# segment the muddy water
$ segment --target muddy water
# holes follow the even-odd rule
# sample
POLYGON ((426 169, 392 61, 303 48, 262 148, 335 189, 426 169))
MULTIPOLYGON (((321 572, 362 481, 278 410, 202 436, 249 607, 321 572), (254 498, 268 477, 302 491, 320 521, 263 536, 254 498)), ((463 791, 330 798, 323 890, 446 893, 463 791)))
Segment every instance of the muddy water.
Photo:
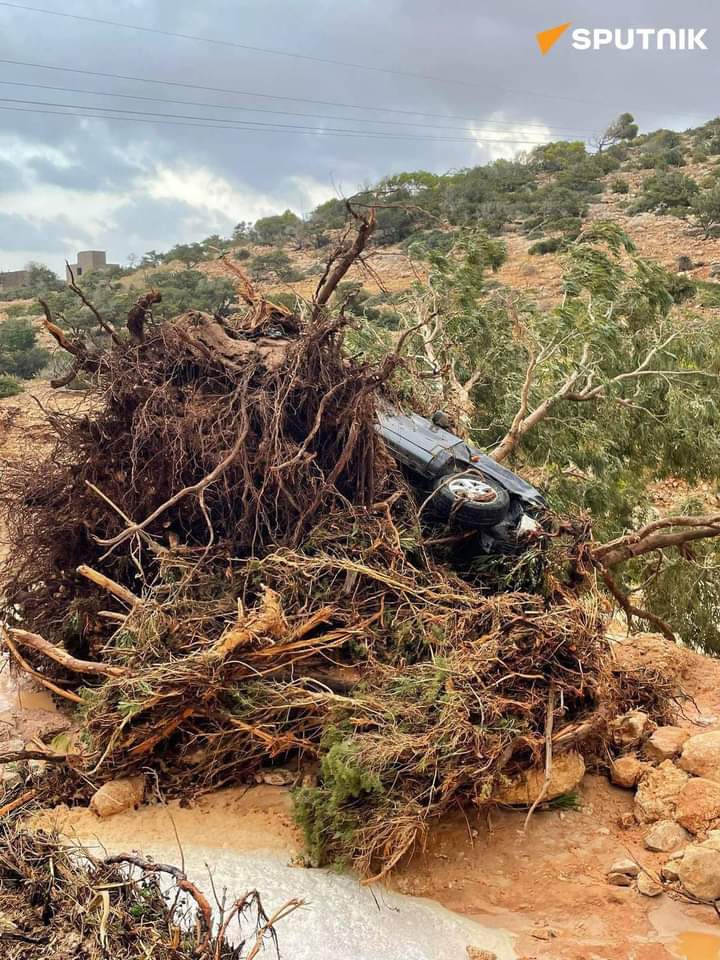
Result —
POLYGON ((499 960, 515 960, 511 935, 501 930, 491 929, 457 915, 429 900, 392 893, 379 886, 364 887, 351 875, 290 865, 299 852, 299 839, 289 817, 288 793, 279 788, 261 787, 250 790, 226 790, 205 798, 190 809, 175 804, 148 806, 101 821, 85 810, 57 811, 54 822, 62 832, 95 852, 121 853, 135 848, 160 861, 183 864, 191 880, 209 892, 211 875, 216 890, 228 890, 228 899, 257 887, 268 913, 292 898, 302 898, 306 905, 282 922, 277 931, 282 955, 297 960, 417 960, 467 960, 468 945, 493 952, 499 960))
POLYGON ((683 960, 720 960, 720 935, 702 932, 687 932, 680 935, 672 947, 673 952, 683 960))

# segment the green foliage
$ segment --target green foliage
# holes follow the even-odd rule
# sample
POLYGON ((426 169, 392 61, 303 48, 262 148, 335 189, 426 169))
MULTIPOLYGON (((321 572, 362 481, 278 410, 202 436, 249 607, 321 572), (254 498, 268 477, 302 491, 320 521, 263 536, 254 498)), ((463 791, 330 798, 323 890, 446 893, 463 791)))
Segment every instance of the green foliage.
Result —
POLYGON ((563 237, 557 236, 543 239, 532 244, 528 249, 529 255, 544 255, 558 252, 567 249, 568 241, 563 237))
MULTIPOLYGON (((153 317, 159 320, 171 318, 189 308, 222 314, 235 299, 233 283, 225 278, 210 277, 199 271, 185 269, 176 271, 162 270, 144 273, 141 278, 142 290, 125 285, 105 271, 97 270, 82 276, 82 287, 86 295, 108 322, 119 329, 124 328, 128 312, 140 293, 151 287, 160 291, 163 300, 153 308, 153 317)), ((47 301, 60 327, 103 341, 104 334, 100 334, 95 316, 66 287, 62 292, 48 295, 47 301)))
POLYGON ((301 223, 301 219, 288 208, 282 214, 265 217, 256 221, 250 233, 251 237, 256 243, 264 245, 280 245, 295 240, 301 223))
POLYGON ((615 177, 610 182, 610 189, 612 193, 624 195, 628 194, 630 190, 630 186, 627 180, 621 177, 615 177))
POLYGON ((250 262, 250 273, 254 279, 265 280, 274 276, 278 280, 287 282, 299 279, 301 275, 295 270, 288 255, 283 250, 276 250, 256 256, 250 262))
POLYGON ((699 186, 694 179, 682 173, 675 171, 668 171, 657 173, 646 178, 637 197, 627 210, 633 214, 644 212, 666 213, 681 217, 686 216, 690 209, 693 201, 699 192, 699 186))
POLYGON ((378 776, 364 768, 358 760, 356 745, 348 735, 346 739, 338 728, 331 728, 324 736, 323 746, 326 751, 322 757, 320 783, 318 787, 302 787, 294 792, 294 815, 304 834, 306 847, 313 863, 319 866, 325 862, 325 850, 334 847, 351 847, 350 840, 362 824, 359 813, 353 812, 353 804, 381 797, 385 791, 378 776))
POLYGON ((544 172, 555 172, 571 168, 587 157, 585 145, 580 141, 559 141, 534 148, 530 155, 529 162, 530 167, 536 170, 544 172))
POLYGON ((0 375, 0 400, 18 395, 23 392, 23 387, 15 378, 7 376, 0 375))
POLYGON ((690 209, 694 220, 701 227, 705 240, 720 235, 720 183, 715 181, 711 188, 695 195, 690 202, 690 209))
POLYGON ((31 321, 24 317, 16 317, 0 322, 0 373, 24 379, 30 379, 46 364, 49 358, 49 353, 36 345, 36 333, 31 321))
POLYGON ((599 148, 601 150, 610 145, 634 140, 638 134, 638 126, 635 122, 632 114, 625 112, 618 116, 607 128, 603 133, 600 139, 599 148))

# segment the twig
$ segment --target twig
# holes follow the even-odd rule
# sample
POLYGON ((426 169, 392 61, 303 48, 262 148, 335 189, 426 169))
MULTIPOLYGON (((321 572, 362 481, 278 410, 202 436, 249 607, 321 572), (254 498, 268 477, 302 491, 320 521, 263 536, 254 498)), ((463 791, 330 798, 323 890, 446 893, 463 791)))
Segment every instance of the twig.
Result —
POLYGON ((142 601, 128 589, 114 581, 105 575, 84 564, 77 568, 78 573, 110 593, 131 607, 139 605, 142 601))
POLYGON ((31 667, 19 652, 9 636, 6 629, 0 624, 0 630, 4 642, 17 662, 24 671, 39 683, 57 695, 76 703, 82 703, 82 697, 70 691, 65 690, 53 683, 31 667))
POLYGON ((523 828, 523 832, 526 832, 530 820, 533 814, 546 795, 550 784, 552 772, 553 748, 552 734, 553 730, 555 699, 555 687, 552 682, 549 687, 545 729, 545 773, 543 785, 537 797, 528 811, 523 828))
POLYGON ((68 285, 70 288, 88 309, 93 313, 102 329, 108 334, 116 345, 120 345, 122 342, 114 329, 101 315, 95 306, 88 299, 82 290, 76 283, 74 273, 67 260, 66 265, 70 278, 70 282, 68 285))

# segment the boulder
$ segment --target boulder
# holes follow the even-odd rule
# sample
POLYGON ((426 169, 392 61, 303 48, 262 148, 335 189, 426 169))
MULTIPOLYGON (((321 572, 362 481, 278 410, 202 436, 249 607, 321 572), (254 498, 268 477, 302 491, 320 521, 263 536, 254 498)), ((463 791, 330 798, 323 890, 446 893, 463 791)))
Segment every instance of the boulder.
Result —
POLYGON ((689 780, 688 774, 676 767, 670 760, 662 762, 659 766, 648 770, 640 779, 635 799, 635 815, 639 823, 651 823, 661 820, 674 819, 676 799, 689 780))
POLYGON ((644 842, 647 849, 656 852, 672 852, 684 846, 690 840, 690 836, 684 828, 672 820, 662 820, 655 823, 644 837, 644 842))
POLYGON ((706 902, 714 902, 720 898, 720 852, 701 844, 689 847, 682 858, 673 864, 683 888, 691 896, 706 902))
POLYGON ((620 787, 631 789, 635 788, 640 778, 649 766, 633 754, 628 754, 617 758, 613 760, 610 766, 610 778, 612 783, 620 787))
POLYGON ((684 770, 696 776, 715 781, 720 783, 720 730, 716 730, 689 737, 683 745, 679 766, 684 770))
POLYGON ((667 759, 672 759, 679 755, 685 742, 691 734, 688 730, 677 726, 663 726, 657 728, 652 734, 644 746, 644 754, 649 760, 661 762, 667 759))
POLYGON ((636 880, 638 892, 645 896, 652 897, 660 895, 663 891, 663 885, 645 872, 641 872, 638 876, 636 880))
POLYGON ((691 778, 685 785, 676 798, 674 817, 676 822, 694 834, 703 833, 713 828, 720 826, 720 784, 704 778, 691 778))
POLYGON ((627 713, 613 721, 611 727, 613 739, 616 745, 621 748, 626 748, 638 745, 654 731, 655 725, 646 713, 636 710, 627 713))
POLYGON ((628 858, 624 858, 616 861, 612 864, 608 870, 608 875, 617 874, 623 874, 634 878, 639 874, 640 868, 636 862, 628 858))
POLYGON ((709 270, 709 277, 716 277, 720 276, 720 262, 711 262, 709 270))
MULTIPOLYGON (((545 779, 544 769, 532 768, 523 772, 514 779, 497 787, 493 794, 493 800, 503 804, 523 806, 531 806, 542 791, 545 779)), ((574 751, 557 755, 553 760, 550 782, 547 790, 544 795, 544 800, 551 800, 574 791, 582 780, 585 773, 585 764, 581 755, 574 751)))
POLYGON ((100 817, 108 817, 132 808, 141 803, 144 797, 145 781, 143 777, 137 776, 126 778, 120 778, 105 784, 94 793, 90 801, 90 809, 100 817))

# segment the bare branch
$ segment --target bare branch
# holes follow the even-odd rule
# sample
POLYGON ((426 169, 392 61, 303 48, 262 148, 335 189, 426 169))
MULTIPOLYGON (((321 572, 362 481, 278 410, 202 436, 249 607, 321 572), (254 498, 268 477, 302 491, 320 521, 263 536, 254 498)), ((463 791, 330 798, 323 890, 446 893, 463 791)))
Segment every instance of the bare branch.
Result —
POLYGON ((91 301, 89 301, 82 289, 76 284, 74 272, 66 260, 66 265, 70 278, 70 282, 68 285, 70 288, 88 309, 94 314, 100 326, 111 338, 113 342, 117 345, 122 343, 113 327, 108 323, 104 319, 91 301))
POLYGON ((685 544, 697 540, 714 538, 720 536, 720 514, 700 516, 673 516, 654 521, 637 531, 632 532, 594 548, 591 554, 592 558, 604 568, 611 568, 621 563, 648 553, 673 547, 681 547, 685 544))
POLYGON ((317 317, 322 307, 327 303, 335 289, 353 264, 360 256, 370 236, 375 228, 376 222, 375 210, 371 208, 367 216, 360 216, 353 211, 351 205, 347 203, 348 209, 352 215, 360 224, 353 243, 347 248, 340 247, 336 252, 331 262, 334 266, 329 265, 317 288, 314 298, 313 318, 317 317))

